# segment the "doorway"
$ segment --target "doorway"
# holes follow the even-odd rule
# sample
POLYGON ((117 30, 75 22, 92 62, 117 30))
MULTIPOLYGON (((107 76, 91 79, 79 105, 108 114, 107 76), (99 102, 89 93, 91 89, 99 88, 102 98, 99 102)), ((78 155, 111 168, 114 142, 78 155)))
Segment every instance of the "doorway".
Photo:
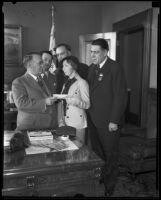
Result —
POLYGON ((149 82, 150 70, 150 52, 151 34, 152 12, 152 8, 131 17, 125 19, 113 24, 113 31, 116 31, 117 35, 116 50, 116 59, 118 63, 124 67, 127 83, 129 98, 129 102, 128 109, 126 113, 126 123, 128 123, 142 128, 146 128, 147 124, 147 119, 148 97, 149 82))

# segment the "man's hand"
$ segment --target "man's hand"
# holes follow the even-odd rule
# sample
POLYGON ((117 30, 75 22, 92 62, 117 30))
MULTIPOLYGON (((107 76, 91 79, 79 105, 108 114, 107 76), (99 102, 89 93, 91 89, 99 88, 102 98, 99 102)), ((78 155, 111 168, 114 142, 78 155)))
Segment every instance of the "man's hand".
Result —
POLYGON ((45 99, 45 101, 46 105, 50 106, 51 105, 57 100, 57 97, 49 97, 45 99))
POLYGON ((115 131, 118 129, 118 125, 114 123, 110 122, 109 125, 109 130, 110 132, 115 131))

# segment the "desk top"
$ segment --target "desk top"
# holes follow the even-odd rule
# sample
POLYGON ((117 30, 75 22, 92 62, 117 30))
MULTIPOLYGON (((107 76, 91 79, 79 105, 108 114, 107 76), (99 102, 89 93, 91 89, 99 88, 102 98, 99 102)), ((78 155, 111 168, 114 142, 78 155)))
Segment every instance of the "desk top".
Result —
POLYGON ((73 140, 74 144, 79 148, 75 150, 61 151, 55 152, 51 152, 36 154, 26 154, 25 150, 23 150, 12 153, 7 152, 5 148, 4 151, 4 163, 3 174, 5 177, 19 175, 35 173, 40 173, 43 171, 49 171, 51 170, 57 172, 64 170, 67 171, 73 169, 80 167, 86 169, 91 167, 99 167, 103 165, 103 161, 91 150, 85 145, 81 146, 80 142, 76 140, 73 140))

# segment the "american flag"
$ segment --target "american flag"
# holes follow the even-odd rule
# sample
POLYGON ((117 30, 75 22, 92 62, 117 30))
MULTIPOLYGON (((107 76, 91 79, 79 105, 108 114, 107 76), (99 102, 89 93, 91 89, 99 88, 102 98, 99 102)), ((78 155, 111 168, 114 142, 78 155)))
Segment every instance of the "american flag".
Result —
POLYGON ((55 52, 54 49, 56 45, 55 38, 55 30, 54 15, 54 6, 52 6, 52 24, 50 36, 49 51, 51 51, 53 54, 54 56, 55 52))

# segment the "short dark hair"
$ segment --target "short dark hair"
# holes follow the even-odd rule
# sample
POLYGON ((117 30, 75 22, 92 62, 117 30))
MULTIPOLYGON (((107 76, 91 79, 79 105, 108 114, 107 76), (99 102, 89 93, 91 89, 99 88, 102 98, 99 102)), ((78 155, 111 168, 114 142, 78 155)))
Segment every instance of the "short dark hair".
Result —
POLYGON ((22 62, 24 67, 27 69, 27 65, 29 61, 30 62, 33 58, 33 55, 37 55, 41 56, 42 55, 38 52, 31 52, 27 54, 23 57, 23 61, 22 62))
POLYGON ((46 51, 41 51, 40 53, 41 57, 44 53, 51 55, 52 58, 53 56, 51 52, 52 51, 45 50, 46 51))
POLYGON ((98 45, 102 48, 107 50, 108 51, 109 51, 109 47, 108 43, 105 39, 101 38, 97 38, 99 39, 93 40, 92 45, 98 45))
POLYGON ((71 64, 72 68, 77 71, 78 69, 79 61, 77 57, 73 56, 68 56, 64 58, 64 60, 63 58, 61 62, 63 65, 63 63, 66 59, 67 63, 71 64))
POLYGON ((69 45, 65 43, 60 43, 62 44, 57 45, 55 49, 55 51, 58 47, 62 47, 62 46, 66 48, 66 50, 71 51, 71 49, 70 45, 69 45))

